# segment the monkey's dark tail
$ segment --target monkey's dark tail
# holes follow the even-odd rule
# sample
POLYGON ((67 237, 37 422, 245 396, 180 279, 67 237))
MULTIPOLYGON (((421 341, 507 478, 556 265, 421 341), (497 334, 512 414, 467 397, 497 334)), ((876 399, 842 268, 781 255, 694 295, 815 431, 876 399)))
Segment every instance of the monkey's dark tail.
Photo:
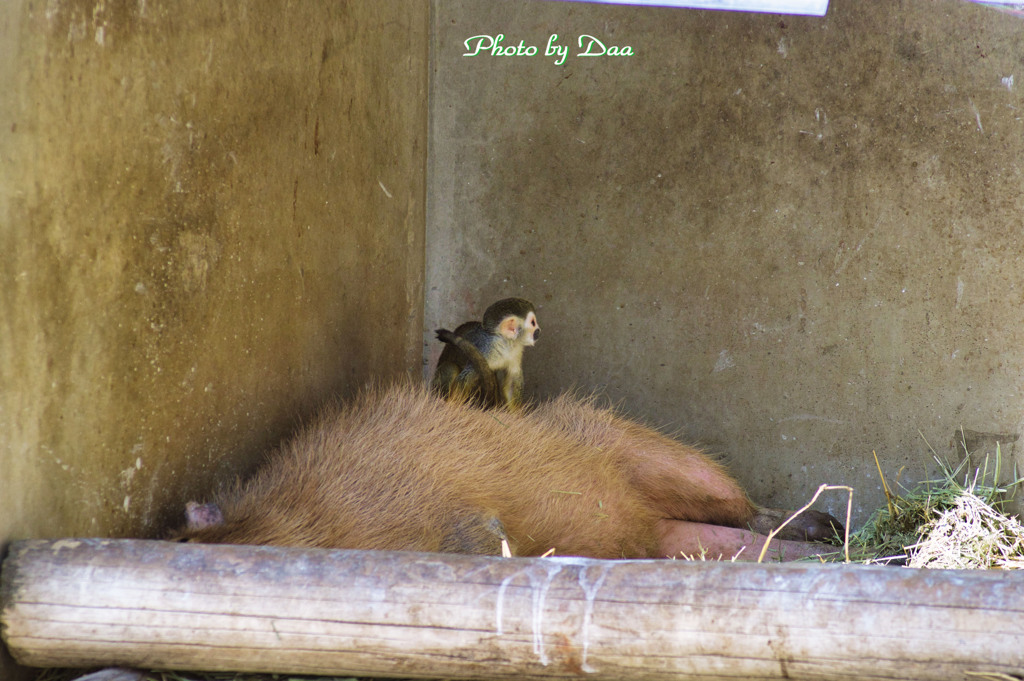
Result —
POLYGON ((499 407, 503 402, 497 378, 478 349, 470 342, 448 329, 437 329, 435 333, 437 338, 443 342, 452 345, 460 351, 470 363, 480 378, 479 393, 476 397, 484 409, 499 407))

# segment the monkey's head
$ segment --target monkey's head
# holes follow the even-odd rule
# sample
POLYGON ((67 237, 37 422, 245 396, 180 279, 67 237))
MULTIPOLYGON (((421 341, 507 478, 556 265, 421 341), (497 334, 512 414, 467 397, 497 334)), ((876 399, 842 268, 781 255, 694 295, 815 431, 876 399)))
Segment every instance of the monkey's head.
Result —
POLYGON ((539 336, 540 331, 534 307, 530 301, 519 298, 507 298, 498 301, 489 306, 483 315, 482 326, 486 331, 499 335, 509 340, 518 340, 523 346, 533 346, 539 336))

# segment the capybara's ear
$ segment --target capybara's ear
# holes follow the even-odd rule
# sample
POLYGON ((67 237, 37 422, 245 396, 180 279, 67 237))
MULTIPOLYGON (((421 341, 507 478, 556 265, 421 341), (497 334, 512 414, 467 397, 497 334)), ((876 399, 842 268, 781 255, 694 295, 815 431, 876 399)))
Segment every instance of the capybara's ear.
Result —
POLYGON ((198 530, 224 524, 224 517, 218 505, 213 503, 200 504, 194 501, 189 501, 186 505, 186 521, 188 530, 198 530))

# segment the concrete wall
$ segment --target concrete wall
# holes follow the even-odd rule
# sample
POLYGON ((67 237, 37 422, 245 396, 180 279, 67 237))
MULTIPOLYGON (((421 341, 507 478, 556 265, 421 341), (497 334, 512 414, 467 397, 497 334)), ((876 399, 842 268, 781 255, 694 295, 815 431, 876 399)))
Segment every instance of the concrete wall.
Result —
MULTIPOLYGON (((942 456, 951 455, 957 427, 998 434, 1004 443, 1022 430, 1024 195, 1024 20, 955 0, 907 0, 889 3, 834 0, 825 19, 536 1, 436 0, 428 198, 426 327, 477 317, 491 300, 520 294, 540 305, 541 341, 526 356, 527 385, 536 397, 575 386, 602 391, 631 411, 720 451, 757 500, 776 505, 802 504, 822 482, 853 484, 857 523, 883 502, 871 450, 876 450, 890 481, 925 479, 934 468, 928 443, 942 456), (508 45, 538 48, 536 56, 464 56, 469 37, 500 35, 508 45), (583 33, 632 52, 633 56, 577 57, 583 33), (544 54, 551 35, 570 50, 563 64, 544 54)), ((822 506, 837 514, 846 508, 838 494, 822 506)), ((426 371, 438 352, 430 343, 426 371)))
POLYGON ((251 469, 261 455, 332 394, 348 394, 369 378, 418 373, 421 357, 427 62, 429 7, 419 2, 285 4, 270 0, 109 3, 100 1, 8 2, 0 6, 0 417, 0 547, 16 538, 73 535, 152 535, 178 520, 184 499, 205 494, 251 469))

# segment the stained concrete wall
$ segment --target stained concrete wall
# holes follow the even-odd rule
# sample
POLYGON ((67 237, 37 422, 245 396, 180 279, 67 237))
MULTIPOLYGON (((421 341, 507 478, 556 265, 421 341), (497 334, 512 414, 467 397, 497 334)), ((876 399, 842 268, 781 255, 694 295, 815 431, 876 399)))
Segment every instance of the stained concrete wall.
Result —
POLYGON ((877 450, 887 472, 908 481, 928 475, 931 451, 950 454, 957 426, 1011 438, 1021 431, 1021 219, 1022 153, 1020 20, 955 0, 874 3, 834 0, 825 19, 576 4, 543 1, 433 0, 431 29, 425 3, 154 2, 15 2, 0 7, 0 491, 0 543, 26 536, 152 534, 171 522, 181 503, 249 470, 263 452, 329 395, 349 393, 371 376, 397 376, 437 356, 430 329, 468 319, 500 295, 525 295, 540 305, 543 339, 526 357, 530 391, 540 398, 572 386, 603 391, 629 411, 712 446, 763 503, 795 505, 822 482, 854 484, 859 519, 882 499, 870 452, 877 450), (463 56, 468 37, 500 34, 505 45, 537 46, 536 56, 463 56), (577 57, 584 33, 633 53, 628 56, 577 57), (543 55, 552 33, 568 56, 543 55), (433 101, 428 135, 425 96, 429 76, 433 101), (425 219, 427 289, 422 288, 425 219))
POLYGON ((109 3, 99 1, 8 2, 0 6, 0 409, 0 545, 17 538, 74 535, 153 535, 174 522, 188 497, 201 496, 251 469, 263 453, 330 396, 348 394, 369 379, 417 372, 421 360, 424 181, 429 7, 419 2, 287 4, 269 0, 109 3))
MULTIPOLYGON (((802 504, 822 482, 853 485, 856 523, 883 501, 871 450, 876 450, 888 477, 910 483, 934 471, 929 444, 941 456, 952 456, 957 427, 998 434, 1004 445, 1022 430, 1024 189, 1024 20, 955 0, 907 0, 889 3, 834 0, 824 19, 535 1, 436 0, 428 196, 426 328, 477 317, 490 300, 520 294, 540 305, 541 341, 525 356, 529 391, 541 398, 573 386, 601 391, 635 414, 708 445, 723 456, 758 501, 778 505, 802 504), (505 46, 537 47, 535 56, 467 56, 467 38, 501 35, 505 46), (578 56, 581 35, 590 35, 633 56, 578 56), (551 35, 570 50, 563 63, 545 53, 551 35)), ((836 494, 821 506, 837 514, 845 511, 845 499, 836 494)), ((438 349, 426 334, 428 370, 438 349)))

